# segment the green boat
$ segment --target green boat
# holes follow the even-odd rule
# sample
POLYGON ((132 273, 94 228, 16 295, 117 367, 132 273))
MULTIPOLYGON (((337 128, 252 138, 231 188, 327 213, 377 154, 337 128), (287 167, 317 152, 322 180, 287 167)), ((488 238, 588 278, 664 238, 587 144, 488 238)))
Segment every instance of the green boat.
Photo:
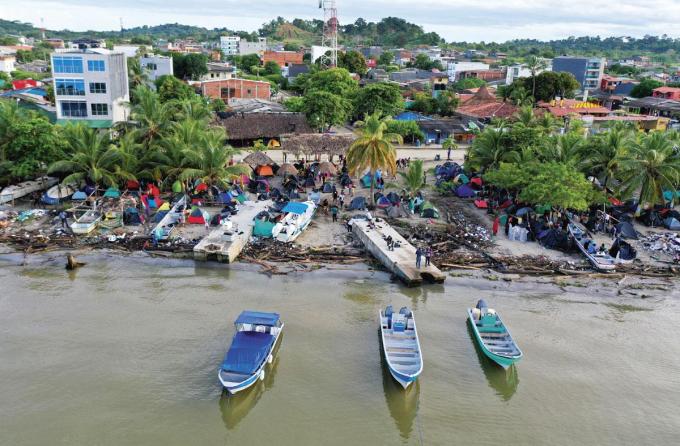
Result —
POLYGON ((513 364, 522 358, 523 354, 514 341, 508 330, 500 318, 493 309, 489 309, 487 304, 484 299, 478 301, 476 308, 468 308, 468 319, 476 340, 482 351, 486 356, 507 370, 513 364))

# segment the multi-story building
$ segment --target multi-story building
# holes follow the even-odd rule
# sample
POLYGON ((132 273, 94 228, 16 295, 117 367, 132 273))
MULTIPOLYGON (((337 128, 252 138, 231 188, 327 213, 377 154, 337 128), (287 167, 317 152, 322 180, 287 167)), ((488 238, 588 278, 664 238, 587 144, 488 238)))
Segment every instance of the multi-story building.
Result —
POLYGON ((558 72, 567 72, 573 74, 583 90, 594 90, 600 88, 605 65, 605 59, 601 58, 575 57, 561 56, 553 59, 553 71, 558 72))
POLYGON ((88 48, 83 46, 81 50, 63 50, 51 54, 51 59, 57 117, 57 122, 82 121, 92 127, 107 128, 118 122, 126 120, 128 116, 129 88, 128 84, 127 59, 123 53, 117 53, 101 48, 88 48))
POLYGON ((224 55, 227 56, 237 55, 239 53, 239 49, 240 37, 238 36, 220 36, 220 48, 224 55))
POLYGON ((284 67, 288 66, 292 64, 303 64, 304 52, 300 51, 299 52, 293 51, 265 51, 262 58, 262 63, 265 64, 270 61, 276 62, 280 67, 284 67))
POLYGON ((267 39, 264 37, 258 37, 258 40, 254 42, 251 42, 244 39, 240 39, 238 46, 238 51, 239 55, 244 55, 255 54, 262 55, 267 49, 267 39))
POLYGON ((671 87, 663 86, 665 87, 660 87, 653 90, 652 96, 656 98, 660 98, 678 101, 680 101, 680 88, 675 87, 671 87))
MULTIPOLYGON (((511 85, 516 79, 522 78, 531 77, 532 73, 526 64, 515 64, 507 67, 505 79, 506 85, 511 85)), ((552 61, 546 58, 545 63, 545 68, 540 70, 536 70, 536 74, 540 74, 541 72, 548 71, 552 71, 552 61)))
POLYGON ((459 80, 459 74, 462 72, 477 70, 475 71, 489 70, 490 66, 487 64, 479 62, 466 62, 462 61, 462 62, 447 63, 447 73, 449 77, 450 81, 454 82, 459 80))
POLYGON ((166 75, 173 75, 173 61, 171 57, 151 54, 148 54, 140 58, 140 64, 147 74, 150 81, 154 81, 161 76, 166 75))
POLYGON ((227 63, 223 63, 209 62, 207 65, 208 72, 200 78, 201 81, 214 80, 221 80, 232 79, 236 77, 236 68, 227 63))
POLYGON ((258 99, 269 100, 271 96, 271 84, 268 82, 236 78, 224 80, 210 80, 201 82, 201 91, 203 96, 209 97, 215 99, 219 98, 228 103, 233 99, 258 99))

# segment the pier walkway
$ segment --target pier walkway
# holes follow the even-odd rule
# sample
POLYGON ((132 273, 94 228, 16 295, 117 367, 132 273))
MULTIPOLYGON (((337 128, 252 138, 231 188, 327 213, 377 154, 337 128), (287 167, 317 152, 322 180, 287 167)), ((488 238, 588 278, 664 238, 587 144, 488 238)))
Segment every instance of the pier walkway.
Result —
POLYGON ((256 201, 246 201, 240 205, 238 213, 230 218, 232 225, 231 230, 221 226, 211 232, 194 247, 194 259, 205 261, 214 260, 219 262, 232 263, 236 259, 251 237, 254 225, 254 219, 256 215, 265 210, 272 205, 272 200, 256 201))
POLYGON ((443 282, 446 276, 434 265, 426 266, 424 256, 420 268, 416 268, 416 248, 383 220, 375 223, 375 228, 370 228, 368 220, 356 219, 352 221, 352 231, 361 241, 369 252, 394 274, 402 280, 406 285, 411 286, 421 285, 423 281, 439 283, 443 282), (389 235, 400 246, 388 251, 387 243, 384 239, 389 235))

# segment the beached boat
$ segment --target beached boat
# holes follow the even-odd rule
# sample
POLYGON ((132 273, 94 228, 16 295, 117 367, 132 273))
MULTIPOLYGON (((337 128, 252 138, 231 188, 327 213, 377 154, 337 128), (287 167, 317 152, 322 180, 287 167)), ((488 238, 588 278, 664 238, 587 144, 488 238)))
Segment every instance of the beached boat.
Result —
POLYGON ((423 368, 422 356, 414 317, 412 312, 406 307, 401 308, 397 314, 393 312, 392 306, 387 306, 385 310, 379 310, 379 318, 383 352, 388 368, 393 378, 405 389, 418 378, 423 368))
POLYGON ((276 240, 284 242, 292 242, 304 231, 311 221, 317 207, 313 201, 307 201, 305 202, 289 202, 282 210, 285 214, 281 220, 272 228, 272 235, 276 240))
POLYGON ((568 232, 570 236, 574 241, 581 252, 588 260, 594 268, 600 271, 613 271, 616 267, 616 259, 611 256, 606 252, 592 254, 588 252, 588 245, 595 242, 588 237, 588 233, 585 227, 578 223, 574 222, 570 222, 568 225, 568 232))
POLYGON ((251 387, 258 379, 265 380, 265 366, 273 362, 274 351, 283 329, 284 325, 277 313, 270 313, 251 311, 243 311, 235 321, 236 331, 229 349, 221 365, 218 375, 221 384, 231 395, 251 387))
POLYGON ((75 185, 66 185, 58 184, 54 186, 45 191, 41 198, 42 202, 49 205, 55 205, 65 200, 73 195, 76 191, 75 185))
POLYGON ((28 181, 5 187, 0 192, 0 204, 7 203, 23 197, 35 192, 44 190, 58 183, 58 179, 53 177, 48 177, 47 176, 38 178, 35 180, 28 181))
POLYGON ((159 223, 154 227, 150 234, 156 236, 158 240, 166 240, 170 238, 172 233, 181 220, 186 206, 187 200, 186 194, 182 196, 163 217, 159 223))
POLYGON ((523 354, 516 344, 507 328, 493 309, 489 309, 485 301, 486 300, 480 299, 475 308, 468 308, 468 320, 473 331, 475 339, 484 354, 489 358, 507 370, 515 362, 522 358, 523 354))
POLYGON ((70 227, 73 233, 76 234, 88 234, 93 231, 101 220, 102 216, 101 212, 94 210, 89 210, 73 222, 70 227))

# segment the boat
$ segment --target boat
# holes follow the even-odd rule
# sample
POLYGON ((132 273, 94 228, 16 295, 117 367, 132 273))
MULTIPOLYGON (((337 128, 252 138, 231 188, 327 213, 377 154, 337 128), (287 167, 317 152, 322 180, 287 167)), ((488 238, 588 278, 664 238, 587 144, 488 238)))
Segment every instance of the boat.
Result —
POLYGON ((379 316, 381 337, 384 357, 391 375, 404 389, 408 388, 412 383, 416 381, 423 368, 422 356, 413 313, 406 307, 402 307, 397 314, 393 312, 392 306, 387 306, 385 310, 379 310, 379 316))
POLYGON ((153 229, 150 234, 156 236, 158 240, 168 240, 171 236, 172 233, 178 224, 182 220, 182 216, 186 207, 187 199, 186 195, 182 195, 181 197, 163 217, 157 225, 153 229))
POLYGON ((507 328, 495 310, 489 308, 485 300, 480 298, 475 308, 468 308, 468 320, 473 331, 475 340, 484 354, 493 361, 506 369, 523 357, 523 353, 516 344, 507 328))
POLYGON ((311 221, 316 209, 315 203, 312 200, 303 202, 290 202, 281 210, 285 214, 281 220, 272 228, 272 234, 275 239, 282 242, 292 242, 304 231, 311 221))
POLYGON ((596 270, 604 272, 615 270, 617 262, 615 258, 614 258, 606 252, 593 254, 589 253, 587 247, 591 243, 596 243, 588 237, 588 233, 585 227, 578 223, 572 221, 568 225, 568 231, 569 235, 574 241, 581 252, 596 270))
POLYGON ((101 220, 102 216, 101 212, 94 210, 88 210, 82 215, 74 222, 70 225, 71 229, 74 234, 88 234, 93 231, 101 220))
POLYGON ((76 191, 75 185, 66 185, 58 184, 53 186, 43 193, 41 200, 44 204, 50 205, 54 205, 58 204, 68 198, 72 196, 76 191))
POLYGON ((243 311, 235 321, 236 332, 232 340, 231 346, 225 356, 218 373, 219 380, 228 393, 233 395, 250 387, 259 380, 265 380, 265 366, 273 362, 275 348, 281 336, 284 324, 280 319, 279 314, 253 311, 243 311))
POLYGON ((111 210, 113 211, 108 211, 104 214, 102 219, 98 224, 103 228, 110 229, 114 229, 123 226, 123 212, 119 211, 111 210))
POLYGON ((40 177, 34 180, 28 181, 5 187, 0 192, 0 204, 11 202, 14 200, 21 198, 32 193, 44 190, 58 183, 58 179, 53 177, 43 176, 45 177, 40 177))

